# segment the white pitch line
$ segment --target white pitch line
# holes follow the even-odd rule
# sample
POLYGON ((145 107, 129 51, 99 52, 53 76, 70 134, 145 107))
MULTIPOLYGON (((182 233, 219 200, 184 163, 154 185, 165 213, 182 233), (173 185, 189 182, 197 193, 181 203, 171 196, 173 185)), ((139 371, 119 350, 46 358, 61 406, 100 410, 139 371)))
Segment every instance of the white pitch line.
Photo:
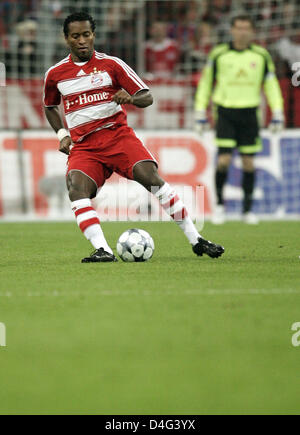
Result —
POLYGON ((26 297, 30 298, 47 297, 70 297, 93 296, 149 296, 213 296, 236 295, 277 295, 300 294, 300 290, 294 289, 244 289, 246 290, 228 289, 221 290, 211 289, 204 290, 196 289, 192 289, 190 290, 179 291, 177 290, 157 291, 143 290, 139 291, 117 290, 83 291, 74 291, 68 292, 64 291, 42 292, 28 292, 23 294, 10 292, 4 292, 0 293, 0 298, 26 297))

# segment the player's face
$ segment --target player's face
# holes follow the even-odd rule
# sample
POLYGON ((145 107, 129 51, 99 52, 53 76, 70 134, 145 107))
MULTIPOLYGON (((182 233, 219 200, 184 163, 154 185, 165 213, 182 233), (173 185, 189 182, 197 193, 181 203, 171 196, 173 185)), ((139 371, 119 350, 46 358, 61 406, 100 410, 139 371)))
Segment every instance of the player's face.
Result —
POLYGON ((157 22, 153 23, 153 24, 151 28, 151 36, 155 39, 159 40, 163 40, 166 36, 166 25, 163 23, 157 22))
POLYGON ((91 57, 93 53, 94 47, 95 34, 92 32, 91 25, 89 21, 79 21, 70 23, 68 29, 69 29, 68 36, 65 38, 71 52, 73 61, 81 62, 88 61, 91 57))
POLYGON ((253 28, 251 23, 245 20, 236 20, 231 30, 233 38, 233 41, 239 44, 246 45, 246 46, 252 41, 253 37, 253 28))

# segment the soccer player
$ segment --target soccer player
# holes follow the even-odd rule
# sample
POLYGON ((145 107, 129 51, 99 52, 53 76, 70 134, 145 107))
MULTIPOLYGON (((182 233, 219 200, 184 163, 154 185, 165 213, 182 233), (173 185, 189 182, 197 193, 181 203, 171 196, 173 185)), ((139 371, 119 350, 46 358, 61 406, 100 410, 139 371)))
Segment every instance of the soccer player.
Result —
POLYGON ((59 150, 68 155, 67 184, 71 205, 80 229, 95 249, 91 256, 83 259, 84 263, 117 261, 103 234, 98 216, 92 205, 91 200, 113 172, 141 184, 149 191, 153 191, 161 204, 183 231, 192 246, 193 252, 199 256, 206 254, 214 259, 224 253, 224 247, 203 239, 197 231, 182 202, 170 185, 159 176, 156 161, 127 124, 126 117, 122 104, 132 104, 140 108, 144 108, 152 104, 153 99, 148 87, 128 65, 119 59, 94 50, 95 32, 95 23, 92 17, 81 11, 67 17, 64 23, 64 32, 70 55, 49 69, 45 75, 44 94, 45 114, 50 124, 57 134, 60 143, 59 150), (65 130, 58 108, 62 97, 65 115, 69 131, 65 130))
POLYGON ((171 78, 174 76, 180 55, 180 51, 178 45, 175 40, 173 40, 167 37, 167 27, 165 23, 161 22, 154 22, 151 26, 150 30, 151 38, 145 43, 145 64, 147 73, 150 73, 155 78, 166 79, 171 78))
POLYGON ((216 128, 216 143, 218 147, 218 157, 215 177, 217 204, 213 219, 213 223, 220 224, 225 220, 223 191, 232 157, 233 150, 237 147, 241 155, 243 169, 242 186, 244 195, 243 206, 243 219, 246 223, 253 224, 257 223, 258 219, 251 211, 255 179, 254 157, 262 148, 259 132, 257 112, 260 104, 262 85, 273 115, 270 127, 271 131, 276 132, 280 131, 284 126, 283 101, 273 62, 270 55, 266 49, 251 42, 254 34, 254 25, 251 18, 246 15, 240 15, 233 18, 231 30, 232 42, 218 45, 212 50, 197 89, 195 100, 195 129, 200 133, 206 130, 208 126, 206 111, 213 88, 213 102, 216 106, 217 119, 216 128))

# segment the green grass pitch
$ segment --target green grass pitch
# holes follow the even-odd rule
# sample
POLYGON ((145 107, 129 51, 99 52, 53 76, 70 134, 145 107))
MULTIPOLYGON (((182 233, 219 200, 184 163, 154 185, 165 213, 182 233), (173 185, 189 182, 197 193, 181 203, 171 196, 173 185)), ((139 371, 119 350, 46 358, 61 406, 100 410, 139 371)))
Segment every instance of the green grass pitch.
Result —
POLYGON ((156 252, 149 263, 81 264, 80 259, 92 250, 74 223, 0 224, 0 321, 6 325, 7 347, 0 347, 0 414, 21 414, 199 414, 300 413, 300 347, 292 347, 292 324, 300 321, 300 230, 298 222, 265 222, 255 227, 235 222, 220 226, 204 225, 203 236, 224 245, 227 253, 220 259, 196 258, 180 230, 173 223, 104 223, 103 228, 111 245, 115 247, 118 236, 127 228, 138 227, 149 232, 155 240, 156 252))

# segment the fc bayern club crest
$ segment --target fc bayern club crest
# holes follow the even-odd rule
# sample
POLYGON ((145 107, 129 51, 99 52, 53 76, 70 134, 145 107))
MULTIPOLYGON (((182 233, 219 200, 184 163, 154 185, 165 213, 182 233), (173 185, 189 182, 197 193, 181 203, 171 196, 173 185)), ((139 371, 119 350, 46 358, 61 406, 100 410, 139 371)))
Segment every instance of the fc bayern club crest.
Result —
POLYGON ((91 73, 91 82, 92 86, 97 87, 101 86, 103 82, 103 77, 102 73, 95 68, 94 67, 94 71, 95 72, 91 73))

